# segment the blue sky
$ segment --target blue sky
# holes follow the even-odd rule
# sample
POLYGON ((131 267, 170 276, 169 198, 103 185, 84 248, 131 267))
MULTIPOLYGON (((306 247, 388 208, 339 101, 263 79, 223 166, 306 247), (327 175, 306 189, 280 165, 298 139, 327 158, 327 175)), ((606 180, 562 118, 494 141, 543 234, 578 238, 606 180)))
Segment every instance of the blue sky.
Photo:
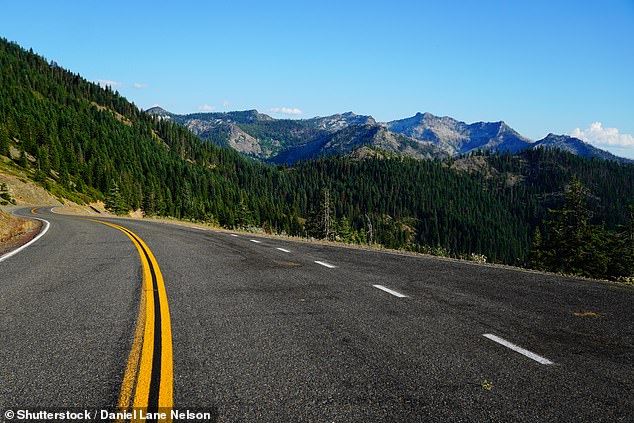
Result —
POLYGON ((0 0, 0 35, 38 53, 91 80, 112 81, 118 91, 144 109, 157 104, 178 114, 207 109, 219 111, 255 108, 276 117, 308 117, 352 111, 384 121, 411 116, 418 111, 450 116, 467 122, 503 120, 524 135, 537 140, 550 132, 575 134, 620 155, 634 157, 634 45, 634 0, 574 1, 345 1, 302 2, 298 1, 164 1, 61 1, 0 0))

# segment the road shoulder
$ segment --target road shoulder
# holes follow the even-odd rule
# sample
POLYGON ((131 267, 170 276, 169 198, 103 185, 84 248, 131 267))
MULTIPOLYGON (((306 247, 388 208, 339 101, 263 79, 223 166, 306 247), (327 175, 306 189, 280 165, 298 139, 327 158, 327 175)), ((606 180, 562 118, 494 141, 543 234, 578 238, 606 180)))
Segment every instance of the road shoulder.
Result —
POLYGON ((5 211, 0 210, 0 256, 15 250, 30 241, 41 232, 42 222, 35 219, 26 219, 15 216, 5 211))

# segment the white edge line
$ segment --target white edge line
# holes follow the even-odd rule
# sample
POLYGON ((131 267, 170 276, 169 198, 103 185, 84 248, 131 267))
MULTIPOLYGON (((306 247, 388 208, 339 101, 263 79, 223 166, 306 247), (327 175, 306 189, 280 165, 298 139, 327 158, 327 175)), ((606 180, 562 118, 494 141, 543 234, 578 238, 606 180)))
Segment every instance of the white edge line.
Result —
POLYGON ((388 293, 399 298, 406 298, 409 296, 400 293, 396 291, 390 289, 384 286, 380 285, 373 285, 373 287, 388 293))
POLYGON ((252 239, 250 241, 254 243, 261 243, 261 241, 252 239))
POLYGON ((230 234, 230 236, 234 237, 238 237, 238 235, 236 234, 230 234))
POLYGON ((492 334, 483 334, 483 336, 512 350, 519 353, 540 363, 546 365, 551 365, 555 363, 541 356, 523 348, 504 339, 492 334))
POLYGON ((279 247, 276 248, 276 249, 283 252, 290 253, 290 251, 286 249, 279 247))
POLYGON ((313 261, 316 263, 325 267, 330 268, 336 268, 336 266, 325 262, 319 261, 313 261))
MULTIPOLYGON (((44 227, 37 236, 30 241, 18 248, 10 252, 0 256, 0 262, 1 262, 18 253, 37 241, 47 232, 51 224, 46 220, 35 217, 29 217, 27 218, 32 218, 44 222, 44 227)), ((20 216, 23 217, 25 216, 20 216)))

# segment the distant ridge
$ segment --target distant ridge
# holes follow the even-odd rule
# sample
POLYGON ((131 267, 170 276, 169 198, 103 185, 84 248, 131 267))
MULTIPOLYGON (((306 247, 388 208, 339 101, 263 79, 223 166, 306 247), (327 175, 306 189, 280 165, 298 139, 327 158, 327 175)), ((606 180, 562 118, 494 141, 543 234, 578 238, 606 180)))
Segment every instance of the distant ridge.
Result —
POLYGON ((157 106, 146 110, 149 114, 171 119, 188 128, 201 138, 218 145, 230 147, 248 156, 272 163, 290 163, 330 155, 345 155, 364 147, 381 149, 389 153, 419 159, 463 155, 478 151, 507 152, 514 154, 530 148, 557 148, 583 157, 626 162, 632 161, 602 150, 574 137, 550 134, 537 142, 520 134, 503 121, 466 123, 447 116, 436 116, 430 113, 417 113, 413 116, 384 123, 378 122, 371 116, 350 112, 306 119, 277 119, 254 110, 225 112, 197 113, 182 115, 173 114, 157 106))
POLYGON ((155 106, 148 109, 145 112, 151 115, 156 115, 160 116, 167 117, 171 116, 172 114, 159 106, 155 106))
POLYGON ((535 142, 533 148, 541 147, 546 148, 556 148, 579 156, 609 160, 625 163, 632 163, 633 161, 629 159, 620 157, 608 152, 593 146, 592 145, 577 138, 565 135, 557 135, 550 133, 544 138, 535 142))

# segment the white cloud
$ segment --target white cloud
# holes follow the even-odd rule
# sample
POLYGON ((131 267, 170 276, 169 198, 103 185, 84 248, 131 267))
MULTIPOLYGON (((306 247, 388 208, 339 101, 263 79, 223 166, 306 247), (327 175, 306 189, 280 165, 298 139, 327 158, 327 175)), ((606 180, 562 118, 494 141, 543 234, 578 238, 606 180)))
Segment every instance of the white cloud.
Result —
POLYGON ((132 86, 133 88, 138 89, 143 89, 148 88, 148 85, 146 84, 139 83, 135 82, 132 86))
POLYGON ((110 86, 112 88, 120 87, 124 85, 122 82, 120 82, 109 80, 101 79, 96 81, 99 85, 105 88, 106 86, 110 86))
POLYGON ((617 128, 604 128, 601 122, 593 122, 589 128, 585 129, 575 128, 570 135, 593 144, 620 147, 634 147, 634 136, 628 134, 620 133, 617 128))
POLYGON ((298 108, 280 107, 277 107, 269 109, 269 112, 282 114, 291 115, 299 115, 304 114, 302 110, 298 108))
POLYGON ((201 111, 211 111, 215 110, 215 107, 207 104, 202 104, 204 105, 198 106, 198 110, 201 111))
POLYGON ((223 103, 223 108, 227 109, 230 105, 230 102, 228 100, 224 100, 223 103))

